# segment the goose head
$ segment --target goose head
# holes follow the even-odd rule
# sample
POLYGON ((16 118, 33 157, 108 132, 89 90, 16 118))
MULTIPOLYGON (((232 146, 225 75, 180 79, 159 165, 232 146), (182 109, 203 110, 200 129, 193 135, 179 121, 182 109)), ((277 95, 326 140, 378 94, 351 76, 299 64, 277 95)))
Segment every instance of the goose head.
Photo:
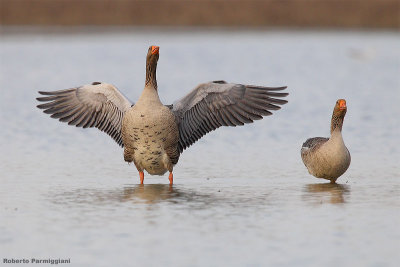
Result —
POLYGON ((156 64, 159 58, 159 46, 150 46, 148 50, 147 57, 147 62, 154 62, 153 65, 154 63, 156 64))
POLYGON ((344 99, 338 99, 336 102, 333 112, 332 116, 331 125, 331 133, 337 129, 340 131, 342 130, 343 122, 345 115, 347 111, 347 107, 346 100, 344 99))
POLYGON ((338 117, 344 117, 347 111, 346 99, 340 99, 338 101, 337 99, 334 109, 334 114, 338 117))

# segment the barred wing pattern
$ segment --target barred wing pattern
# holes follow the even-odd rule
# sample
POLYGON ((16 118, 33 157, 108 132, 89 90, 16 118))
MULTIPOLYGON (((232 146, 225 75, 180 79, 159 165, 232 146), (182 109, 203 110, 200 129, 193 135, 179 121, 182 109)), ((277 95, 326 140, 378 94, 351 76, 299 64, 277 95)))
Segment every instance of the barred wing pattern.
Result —
POLYGON ((97 82, 80 87, 50 92, 39 91, 39 93, 45 96, 37 98, 37 100, 46 103, 38 105, 37 108, 44 109, 44 113, 51 114, 51 117, 58 119, 62 122, 66 122, 70 125, 86 128, 91 127, 95 127, 111 136, 119 145, 123 147, 123 143, 121 133, 121 126, 124 113, 133 105, 117 88, 110 84, 97 82))
POLYGON ((242 125, 272 114, 271 111, 280 109, 280 105, 286 104, 288 101, 279 98, 286 97, 289 93, 277 92, 285 89, 287 87, 266 87, 228 83, 224 81, 216 81, 202 84, 201 84, 194 89, 187 95, 173 104, 171 108, 176 116, 179 129, 179 151, 181 152, 209 132, 214 130, 222 126, 235 126, 242 125))

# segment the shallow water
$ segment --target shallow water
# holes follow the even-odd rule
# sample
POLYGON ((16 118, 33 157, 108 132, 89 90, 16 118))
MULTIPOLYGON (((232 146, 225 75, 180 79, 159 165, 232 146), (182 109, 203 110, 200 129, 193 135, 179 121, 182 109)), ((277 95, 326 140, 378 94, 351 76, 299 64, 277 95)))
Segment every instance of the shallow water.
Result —
POLYGON ((0 52, 1 124, 0 184, 0 258, 70 258, 73 266, 121 266, 126 265, 163 266, 395 266, 399 262, 400 232, 399 140, 400 86, 400 35, 395 32, 243 31, 224 31, 134 30, 50 34, 37 32, 29 34, 2 32, 0 52), (170 188, 167 177, 145 175, 145 186, 138 185, 138 176, 135 166, 124 163, 121 150, 109 137, 95 129, 85 130, 67 126, 50 118, 35 107, 38 90, 57 90, 98 81, 111 82, 133 101, 137 99, 143 86, 145 53, 150 44, 161 45, 158 78, 160 97, 164 103, 170 104, 201 82, 219 79, 235 82, 275 86, 288 85, 288 104, 271 116, 244 127, 218 129, 204 137, 184 152, 174 170, 175 184, 170 188), (344 140, 352 155, 352 162, 348 171, 333 185, 309 175, 300 158, 300 146, 308 137, 328 135, 332 110, 337 98, 346 98, 348 107, 343 130, 344 140))

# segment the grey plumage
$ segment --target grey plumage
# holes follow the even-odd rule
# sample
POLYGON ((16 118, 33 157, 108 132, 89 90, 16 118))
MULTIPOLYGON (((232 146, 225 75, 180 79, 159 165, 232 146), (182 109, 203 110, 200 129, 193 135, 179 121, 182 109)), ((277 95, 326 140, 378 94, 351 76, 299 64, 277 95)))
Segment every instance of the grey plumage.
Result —
POLYGON ((315 149, 319 146, 323 144, 324 143, 329 140, 329 138, 321 137, 313 137, 315 138, 310 138, 308 139, 303 143, 302 148, 315 149))
POLYGON ((123 146, 121 134, 121 123, 125 112, 131 107, 132 103, 111 84, 95 82, 91 84, 85 85, 80 87, 50 92, 38 91, 43 97, 36 98, 39 102, 47 102, 36 107, 44 109, 44 113, 51 114, 51 117, 58 119, 62 122, 66 122, 70 125, 74 125, 85 128, 95 127, 111 136, 120 146, 123 146))
POLYGON ((271 115, 271 111, 280 109, 280 105, 286 104, 287 100, 277 99, 287 96, 288 93, 277 92, 285 89, 287 87, 266 87, 228 83, 224 81, 216 81, 202 84, 193 89, 188 95, 173 103, 172 110, 176 116, 179 127, 179 151, 181 152, 207 133, 216 129, 222 126, 234 126, 243 125, 254 121, 260 119, 264 116, 271 115))
MULTIPOLYGON (((273 110, 279 110, 287 101, 279 98, 286 97, 288 93, 277 92, 285 89, 287 87, 266 87, 228 83, 223 80, 200 84, 184 97, 170 105, 166 105, 175 114, 179 129, 179 149, 181 153, 204 135, 222 126, 238 126, 258 120, 265 116, 271 115, 273 110)), ((126 111, 135 104, 130 101, 111 84, 96 82, 75 88, 49 92, 39 91, 39 93, 47 96, 36 98, 39 101, 47 103, 36 106, 52 117, 69 124, 84 128, 95 127, 107 133, 122 147, 121 128, 122 119, 126 111)))

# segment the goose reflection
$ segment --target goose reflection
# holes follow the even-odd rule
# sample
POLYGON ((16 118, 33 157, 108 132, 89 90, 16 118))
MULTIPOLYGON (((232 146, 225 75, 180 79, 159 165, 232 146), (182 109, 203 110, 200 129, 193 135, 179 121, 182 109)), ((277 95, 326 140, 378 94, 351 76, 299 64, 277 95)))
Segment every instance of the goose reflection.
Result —
POLYGON ((341 184, 331 183, 317 183, 315 184, 309 184, 305 186, 305 190, 306 194, 304 195, 304 199, 313 201, 315 203, 325 203, 328 197, 328 202, 333 204, 344 203, 346 202, 346 200, 350 193, 350 186, 341 184))
POLYGON ((185 196, 184 192, 171 185, 159 184, 141 184, 137 185, 124 187, 123 191, 121 195, 121 201, 125 202, 126 201, 130 201, 141 200, 147 203, 154 203, 181 198, 185 196))
POLYGON ((176 185, 156 184, 141 184, 137 185, 129 185, 122 188, 108 189, 100 189, 96 188, 92 189, 79 189, 51 194, 49 197, 52 203, 59 205, 72 206, 83 205, 92 206, 110 204, 123 203, 127 202, 153 204, 162 202, 175 203, 182 203, 186 205, 191 204, 195 204, 200 207, 208 204, 213 201, 214 197, 211 195, 205 194, 201 194, 189 189, 178 188, 176 185))

